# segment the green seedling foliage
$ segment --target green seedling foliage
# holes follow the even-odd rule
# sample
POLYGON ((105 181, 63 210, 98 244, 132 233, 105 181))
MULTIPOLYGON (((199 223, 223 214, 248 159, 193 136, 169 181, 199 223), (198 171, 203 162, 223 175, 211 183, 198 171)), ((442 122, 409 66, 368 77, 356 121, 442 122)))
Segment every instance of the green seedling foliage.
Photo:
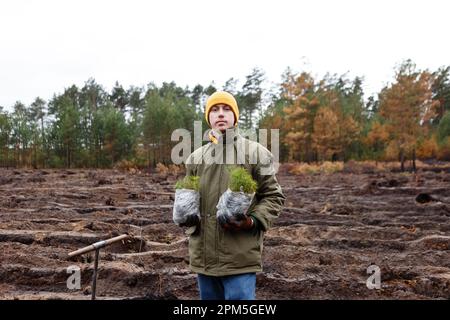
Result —
POLYGON ((186 176, 181 180, 177 181, 175 185, 175 189, 188 189, 192 190, 199 191, 199 183, 200 177, 198 176, 186 176))
POLYGON ((230 175, 229 186, 230 190, 234 192, 238 192, 242 191, 242 192, 251 194, 255 192, 257 188, 257 182, 253 179, 251 175, 246 169, 241 167, 236 167, 238 168, 234 168, 230 171, 230 175))

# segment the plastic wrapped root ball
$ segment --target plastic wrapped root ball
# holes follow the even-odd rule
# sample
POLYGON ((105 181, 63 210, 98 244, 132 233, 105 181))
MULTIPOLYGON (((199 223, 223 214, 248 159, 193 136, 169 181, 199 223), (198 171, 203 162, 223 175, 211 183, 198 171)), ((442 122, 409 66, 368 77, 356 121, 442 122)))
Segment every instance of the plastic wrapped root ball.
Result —
POLYGON ((187 176, 176 183, 175 199, 173 209, 173 221, 178 225, 192 224, 192 221, 200 221, 200 209, 199 176, 187 176))
POLYGON ((244 167, 234 167, 230 172, 229 187, 222 195, 219 200, 217 207, 217 217, 221 224, 232 218, 238 221, 244 219, 253 197, 257 188, 257 183, 253 179, 250 173, 244 167))
POLYGON ((253 194, 249 194, 242 192, 234 192, 230 190, 232 189, 227 189, 221 196, 217 205, 217 218, 221 221, 226 221, 232 218, 238 221, 243 220, 252 200, 253 194))
POLYGON ((185 224, 189 221, 193 221, 196 217, 200 220, 200 212, 199 208, 200 204, 200 195, 197 191, 189 189, 177 189, 175 192, 175 197, 173 209, 173 220, 177 225, 181 225, 185 224))

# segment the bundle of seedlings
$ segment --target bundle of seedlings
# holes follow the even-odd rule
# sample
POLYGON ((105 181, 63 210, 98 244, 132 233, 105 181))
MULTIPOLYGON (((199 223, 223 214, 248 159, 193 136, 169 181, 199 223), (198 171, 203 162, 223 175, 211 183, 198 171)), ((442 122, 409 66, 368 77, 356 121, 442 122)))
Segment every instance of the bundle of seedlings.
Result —
POLYGON ((175 197, 173 209, 173 222, 180 226, 189 225, 193 225, 197 223, 200 219, 200 209, 199 211, 200 204, 199 181, 200 177, 196 176, 187 176, 180 180, 176 182, 175 189, 175 197))
POLYGON ((257 189, 257 183, 246 169, 241 167, 237 167, 230 170, 230 175, 228 188, 221 196, 217 205, 217 217, 221 225, 225 224, 227 220, 234 219, 238 221, 246 218, 247 211, 254 195, 257 189))

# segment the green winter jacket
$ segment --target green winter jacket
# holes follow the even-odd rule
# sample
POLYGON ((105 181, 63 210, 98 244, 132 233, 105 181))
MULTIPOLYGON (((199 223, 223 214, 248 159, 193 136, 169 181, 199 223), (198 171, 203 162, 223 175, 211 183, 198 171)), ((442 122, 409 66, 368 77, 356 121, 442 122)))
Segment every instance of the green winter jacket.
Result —
POLYGON ((279 216, 285 201, 285 197, 276 178, 273 163, 273 155, 267 149, 257 142, 242 137, 239 133, 238 126, 229 131, 225 139, 222 135, 217 144, 211 142, 196 150, 186 159, 186 174, 200 176, 200 200, 201 224, 186 231, 189 236, 190 269, 194 272, 214 276, 219 276, 262 271, 262 253, 264 232, 268 230, 274 220, 279 216), (216 218, 216 206, 220 197, 228 188, 229 169, 237 165, 243 166, 258 183, 258 188, 247 212, 257 220, 256 227, 251 230, 234 232, 224 230, 219 224, 216 218), (218 162, 223 158, 223 162, 218 162))

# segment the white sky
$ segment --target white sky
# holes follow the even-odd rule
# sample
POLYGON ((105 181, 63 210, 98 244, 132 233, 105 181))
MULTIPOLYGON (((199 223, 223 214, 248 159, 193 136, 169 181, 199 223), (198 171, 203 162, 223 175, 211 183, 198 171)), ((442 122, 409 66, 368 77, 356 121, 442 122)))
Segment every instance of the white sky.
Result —
POLYGON ((150 82, 174 81, 179 85, 192 87, 196 84, 208 85, 212 81, 221 86, 230 76, 243 80, 254 66, 264 69, 270 81, 279 82, 282 72, 289 66, 295 71, 305 70, 322 77, 326 72, 341 74, 349 71, 349 76, 364 76, 366 96, 376 92, 392 78, 394 65, 409 57, 422 69, 435 70, 442 65, 450 65, 450 2, 443 0, 374 0, 370 1, 334 0, 295 1, 279 0, 180 1, 172 0, 151 1, 127 0, 118 1, 82 0, 5 0, 0 2, 0 105, 9 109, 17 99, 29 105, 37 95, 47 100, 73 83, 81 87, 90 76, 110 90, 117 79, 126 88, 130 85, 143 86, 150 82))

